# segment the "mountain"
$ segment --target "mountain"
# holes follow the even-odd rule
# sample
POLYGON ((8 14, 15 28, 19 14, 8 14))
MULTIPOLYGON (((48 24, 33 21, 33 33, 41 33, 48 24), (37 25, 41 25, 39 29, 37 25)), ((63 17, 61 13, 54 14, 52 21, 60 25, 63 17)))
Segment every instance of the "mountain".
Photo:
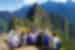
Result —
MULTIPOLYGON (((70 3, 64 4, 58 3, 48 2, 46 3, 41 5, 41 6, 46 12, 50 14, 54 13, 59 15, 59 14, 66 17, 69 21, 70 24, 75 24, 74 20, 75 18, 75 17, 72 16, 75 16, 74 12, 75 14, 75 5, 74 7, 75 3, 71 3, 70 5, 70 3)), ((6 16, 7 19, 10 19, 12 15, 13 17, 13 15, 19 17, 24 17, 28 16, 30 11, 33 12, 31 11, 33 7, 34 6, 24 6, 18 10, 14 11, 16 12, 11 13, 7 11, 2 11, 0 12, 0 16, 6 16)))
MULTIPOLYGON (((62 22, 62 26, 60 27, 65 26, 63 25, 64 23, 63 24, 64 19, 67 19, 69 21, 67 22, 68 24, 67 23, 68 28, 69 32, 68 30, 69 35, 68 36, 72 39, 73 38, 74 40, 75 36, 74 37, 75 33, 75 3, 68 3, 64 4, 58 3, 52 3, 48 2, 48 3, 42 5, 43 9, 50 14, 54 14, 61 15, 61 18, 60 19, 62 20, 61 24, 62 22)), ((55 17, 54 15, 54 19, 55 19, 57 20, 53 22, 55 22, 59 19, 56 18, 59 16, 55 17)), ((53 18, 53 16, 51 17, 53 18)), ((65 27, 63 27, 63 28, 64 28, 65 27)))
POLYGON ((43 9, 50 14, 52 14, 52 13, 64 16, 69 20, 69 24, 75 24, 74 20, 75 22, 75 16, 74 18, 75 14, 75 3, 67 3, 65 4, 59 3, 47 2, 47 3, 42 5, 43 9))
POLYGON ((24 6, 18 10, 16 10, 13 14, 17 17, 23 17, 27 16, 27 14, 29 11, 31 7, 32 6, 24 6))
POLYGON ((12 18, 13 14, 7 11, 0 11, 0 18, 3 18, 9 22, 12 18))
MULTIPOLYGON (((75 14, 75 3, 65 3, 67 4, 58 3, 48 2, 46 3, 41 5, 41 6, 44 10, 50 14, 52 13, 59 14, 64 16, 68 19, 70 24, 75 24, 74 19, 75 19, 74 15, 75 16, 74 12, 75 14)), ((12 18, 10 17, 14 15, 14 16, 21 17, 25 17, 29 15, 28 13, 30 12, 33 7, 34 6, 24 6, 18 10, 14 11, 16 12, 11 13, 7 11, 0 11, 0 16, 6 16, 7 20, 8 19, 12 18)))

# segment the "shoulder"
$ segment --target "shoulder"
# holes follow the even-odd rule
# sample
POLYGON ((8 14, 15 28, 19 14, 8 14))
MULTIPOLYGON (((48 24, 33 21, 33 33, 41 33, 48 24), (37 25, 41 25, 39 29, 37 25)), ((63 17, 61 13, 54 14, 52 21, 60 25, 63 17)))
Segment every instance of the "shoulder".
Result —
POLYGON ((58 37, 54 37, 54 42, 61 42, 60 38, 58 37))

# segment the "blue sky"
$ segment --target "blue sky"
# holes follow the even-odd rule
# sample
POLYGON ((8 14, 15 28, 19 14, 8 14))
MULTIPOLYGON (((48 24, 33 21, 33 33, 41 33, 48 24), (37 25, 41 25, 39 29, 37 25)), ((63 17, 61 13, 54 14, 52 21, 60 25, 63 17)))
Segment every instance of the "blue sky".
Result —
MULTIPOLYGON (((48 1, 52 1, 50 0, 0 0, 0 11, 8 11, 6 10, 10 11, 14 11, 20 8, 25 5, 31 5, 37 2, 38 3, 40 4, 45 3, 48 1)), ((57 2, 62 2, 60 3, 65 2, 68 0, 52 0, 53 3, 54 1, 57 2)), ((74 1, 75 1, 75 0, 74 0, 74 1)))
POLYGON ((20 3, 16 1, 18 0, 0 0, 0 11, 8 11, 6 10, 11 11, 12 11, 16 10, 18 6, 16 6, 20 4, 21 3, 22 5, 21 1, 20 3), (18 3, 19 4, 17 4, 17 3, 18 3))
POLYGON ((16 0, 0 0, 0 11, 12 10, 16 9, 16 0))

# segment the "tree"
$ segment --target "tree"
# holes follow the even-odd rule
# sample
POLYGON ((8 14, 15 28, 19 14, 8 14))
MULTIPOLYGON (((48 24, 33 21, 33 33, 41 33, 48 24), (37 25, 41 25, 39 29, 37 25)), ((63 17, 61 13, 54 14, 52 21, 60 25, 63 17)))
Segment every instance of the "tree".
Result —
POLYGON ((10 24, 10 29, 14 28, 16 23, 16 16, 13 16, 11 21, 10 24))

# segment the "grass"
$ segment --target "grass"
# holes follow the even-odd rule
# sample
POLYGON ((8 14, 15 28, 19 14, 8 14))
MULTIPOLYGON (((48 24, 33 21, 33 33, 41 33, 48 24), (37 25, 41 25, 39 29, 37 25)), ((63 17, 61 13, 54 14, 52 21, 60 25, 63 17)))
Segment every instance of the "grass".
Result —
POLYGON ((66 33, 62 32, 58 30, 57 33, 59 33, 59 35, 61 38, 63 42, 63 46, 62 47, 66 50, 75 50, 75 39, 71 40, 70 39, 66 39, 66 33))

